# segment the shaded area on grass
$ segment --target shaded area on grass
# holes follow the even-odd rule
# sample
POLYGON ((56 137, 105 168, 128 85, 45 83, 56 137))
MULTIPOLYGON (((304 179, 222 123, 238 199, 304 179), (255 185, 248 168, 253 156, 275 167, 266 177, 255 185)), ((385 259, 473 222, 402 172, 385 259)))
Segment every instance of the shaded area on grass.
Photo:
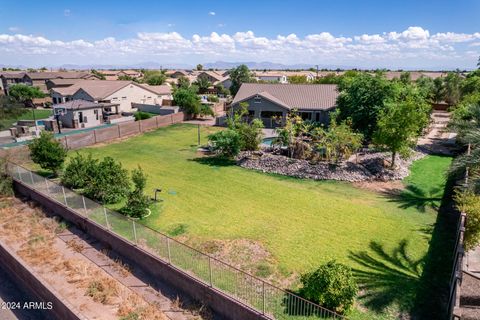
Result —
POLYGON ((231 159, 220 157, 202 157, 198 158, 190 159, 188 160, 193 161, 201 164, 210 166, 215 167, 223 167, 236 165, 235 161, 231 159))
MULTIPOLYGON (((393 304, 397 304, 401 312, 407 313, 414 318, 425 319, 446 319, 446 306, 448 302, 449 280, 451 272, 456 222, 459 216, 453 204, 452 197, 454 185, 454 180, 449 178, 444 188, 440 203, 438 207, 436 197, 425 197, 421 187, 416 189, 414 185, 393 201, 401 203, 407 208, 412 206, 422 211, 431 208, 438 208, 437 220, 433 225, 427 225, 418 230, 424 234, 426 238, 430 238, 430 244, 428 252, 422 257, 416 260, 411 259, 408 250, 409 242, 403 239, 392 251, 387 252, 382 244, 371 241, 369 251, 351 252, 350 258, 363 268, 354 270, 358 283, 366 292, 360 298, 367 308, 380 313, 393 304), (420 194, 410 194, 415 191, 420 194)), ((432 187, 432 191, 437 189, 432 187)))
POLYGON ((385 195, 391 198, 389 201, 393 202, 398 203, 399 208, 406 209, 410 208, 414 208, 421 212, 426 212, 428 208, 439 210, 438 202, 443 198, 441 196, 442 192, 441 188, 432 188, 429 190, 424 190, 414 185, 407 185, 405 189, 395 195, 390 192, 384 192, 385 195))

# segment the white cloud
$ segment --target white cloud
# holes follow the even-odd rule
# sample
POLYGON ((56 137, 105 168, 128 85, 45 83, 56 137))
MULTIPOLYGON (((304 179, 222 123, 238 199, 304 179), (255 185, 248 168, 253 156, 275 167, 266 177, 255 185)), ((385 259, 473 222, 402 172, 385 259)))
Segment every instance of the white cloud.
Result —
POLYGON ((215 16, 216 14, 216 12, 210 11, 208 14, 211 16, 215 16))
POLYGON ((480 33, 457 33, 449 32, 432 34, 427 30, 420 27, 410 27, 403 31, 396 31, 373 34, 361 34, 350 37, 336 36, 328 32, 322 32, 300 36, 294 33, 272 37, 258 36, 251 30, 238 32, 231 34, 221 34, 214 32, 208 35, 195 34, 190 37, 185 37, 177 32, 140 32, 134 37, 126 39, 118 39, 110 37, 93 41, 78 39, 67 41, 55 40, 40 36, 20 34, 0 34, 0 51, 9 61, 4 62, 27 64, 29 59, 51 59, 52 63, 57 63, 61 57, 67 64, 73 58, 87 63, 106 60, 111 63, 118 61, 149 61, 158 57, 165 59, 173 57, 179 62, 194 63, 199 60, 208 61, 213 56, 222 60, 238 61, 246 59, 254 61, 270 61, 288 63, 305 63, 346 64, 355 66, 368 65, 377 65, 381 62, 391 66, 402 63, 425 63, 426 68, 431 61, 458 62, 461 68, 475 63, 470 61, 472 54, 466 52, 466 47, 480 47, 480 33))

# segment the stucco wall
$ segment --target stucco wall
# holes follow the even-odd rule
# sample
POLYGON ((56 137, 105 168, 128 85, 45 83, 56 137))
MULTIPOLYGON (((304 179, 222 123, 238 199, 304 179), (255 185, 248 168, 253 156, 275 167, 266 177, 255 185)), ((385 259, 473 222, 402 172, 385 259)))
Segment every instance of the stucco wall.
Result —
POLYGON ((104 99, 108 100, 112 103, 119 103, 119 112, 132 112, 137 110, 132 107, 132 103, 153 104, 157 104, 161 105, 162 101, 162 96, 142 88, 134 84, 130 84, 109 96, 104 99))

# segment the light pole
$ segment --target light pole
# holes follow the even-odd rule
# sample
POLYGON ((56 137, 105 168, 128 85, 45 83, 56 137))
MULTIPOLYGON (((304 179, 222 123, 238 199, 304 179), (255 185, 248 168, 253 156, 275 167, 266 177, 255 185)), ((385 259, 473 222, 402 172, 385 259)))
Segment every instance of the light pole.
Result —
POLYGON ((200 124, 198 124, 197 127, 197 133, 198 143, 196 144, 200 145, 200 124))

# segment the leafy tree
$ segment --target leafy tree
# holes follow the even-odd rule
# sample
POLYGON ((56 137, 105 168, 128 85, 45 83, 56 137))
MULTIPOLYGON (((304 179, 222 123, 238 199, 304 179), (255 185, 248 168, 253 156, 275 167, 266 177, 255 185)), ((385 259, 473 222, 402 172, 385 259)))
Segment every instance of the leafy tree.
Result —
POLYGON ((435 86, 434 81, 432 78, 424 76, 419 77, 415 83, 415 84, 418 89, 420 93, 426 100, 430 101, 434 101, 435 99, 435 86))
POLYGON ((328 161, 333 160, 334 162, 338 162, 342 160, 347 159, 359 149, 362 145, 363 138, 362 134, 357 133, 353 131, 348 121, 344 121, 339 124, 337 122, 334 114, 327 130, 321 127, 315 128, 312 138, 318 149, 324 151, 324 156, 328 161))
POLYGON ((203 70, 203 65, 202 64, 197 64, 196 69, 196 70, 201 71, 203 70))
POLYGON ((79 153, 78 153, 70 159, 63 173, 61 180, 62 184, 67 187, 76 189, 83 188, 90 183, 91 179, 96 172, 96 168, 98 165, 98 160, 93 158, 91 154, 85 156, 79 153))
POLYGON ((230 74, 230 78, 232 82, 230 89, 230 91, 232 95, 236 95, 242 83, 246 83, 253 82, 254 79, 252 74, 249 69, 245 64, 243 64, 231 70, 230 74))
POLYGON ((438 103, 444 100, 445 100, 445 89, 444 80, 441 78, 439 77, 434 79, 434 85, 433 98, 434 102, 438 103))
POLYGON ((63 165, 67 155, 67 151, 60 142, 55 139, 53 133, 42 131, 39 137, 34 139, 28 146, 30 151, 30 155, 33 162, 38 164, 41 168, 52 171, 56 175, 63 165))
POLYGON ((385 104, 385 108, 381 110, 378 117, 377 128, 374 134, 373 139, 374 143, 381 146, 386 146, 392 153, 391 167, 394 168, 396 155, 399 154, 404 157, 408 156, 418 137, 429 122, 429 116, 430 106, 425 102, 423 98, 416 90, 409 87, 405 91, 402 98, 396 101, 389 102, 385 104))
POLYGON ((199 89, 199 93, 203 94, 204 93, 205 93, 212 84, 210 82, 206 77, 198 77, 196 81, 194 83, 199 89))
POLYGON ((200 107, 199 114, 197 115, 202 116, 214 116, 215 114, 213 110, 210 105, 206 104, 201 104, 200 107))
POLYGON ((411 83, 411 76, 410 72, 406 71, 400 74, 400 79, 399 79, 403 84, 407 85, 411 83))
POLYGON ((304 84, 308 83, 307 77, 304 75, 293 75, 288 77, 288 82, 292 84, 304 84))
POLYGON ((128 81, 132 81, 136 80, 132 77, 128 75, 122 75, 118 77, 118 80, 128 81))
POLYGON ((340 81, 341 83, 343 77, 334 73, 329 73, 324 76, 320 76, 313 81, 313 83, 318 84, 340 84, 340 81))
POLYGON ((91 69, 91 73, 96 76, 101 80, 106 80, 106 79, 105 75, 98 71, 94 69, 91 69))
POLYGON ((85 195, 106 204, 117 203, 127 195, 129 190, 129 184, 128 171, 123 168, 121 164, 110 157, 105 157, 102 161, 98 162, 98 166, 95 166, 89 181, 84 190, 85 195))
POLYGON ((480 76, 468 76, 463 82, 462 80, 461 88, 461 92, 462 96, 464 96, 480 92, 480 76))
POLYGON ((26 104, 31 103, 31 101, 35 98, 41 98, 45 97, 45 94, 37 87, 28 86, 24 84, 16 84, 9 87, 9 95, 11 96, 19 102, 26 104))
POLYGON ((8 173, 7 167, 7 163, 6 159, 0 157, 0 195, 7 196, 13 195, 13 181, 11 177, 8 173))
POLYGON ((219 98, 215 95, 208 95, 207 100, 210 102, 219 102, 219 98))
POLYGON ((126 204, 121 210, 121 212, 131 217, 136 218, 143 218, 148 214, 149 208, 151 201, 147 195, 145 195, 144 190, 146 185, 147 177, 143 171, 140 166, 136 169, 132 170, 132 181, 134 185, 133 191, 129 191, 126 204))
POLYGON ((174 92, 173 97, 176 104, 181 107, 184 112, 191 115, 195 117, 200 114, 201 109, 201 105, 200 98, 195 91, 195 87, 192 86, 186 89, 184 88, 179 88, 174 92))
POLYGON ((227 129, 226 130, 222 130, 209 135, 208 138, 213 152, 218 155, 223 157, 230 158, 235 157, 240 152, 241 144, 240 136, 235 130, 227 129))
POLYGON ((445 96, 445 101, 450 105, 456 105, 459 101, 461 97, 461 78, 458 73, 450 72, 449 72, 445 78, 444 80, 445 96))
POLYGON ((341 313, 347 313, 352 309, 355 298, 358 292, 358 287, 356 283, 352 272, 350 268, 333 260, 321 266, 317 270, 301 275, 301 281, 303 286, 300 290, 300 295, 306 299, 319 304, 328 309, 341 313))
POLYGON ((241 103, 240 109, 235 112, 233 116, 227 119, 227 124, 230 129, 237 132, 240 137, 240 150, 245 151, 253 151, 258 150, 261 142, 262 136, 262 128, 264 127, 263 122, 259 119, 255 119, 249 123, 247 120, 246 116, 248 113, 248 108, 247 110, 248 103, 241 103))
POLYGON ((351 119, 353 129, 363 134, 366 140, 370 141, 374 132, 377 130, 377 119, 380 111, 384 109, 387 102, 393 100, 397 94, 399 85, 389 81, 380 75, 373 76, 369 74, 363 73, 352 78, 346 82, 337 100, 337 106, 340 111, 339 118, 341 120, 351 119))
POLYGON ((464 246, 466 251, 473 249, 480 244, 480 196, 475 194, 470 191, 465 191, 457 194, 455 199, 457 203, 457 206, 461 211, 466 213, 465 231, 464 242, 464 246))
POLYGON ((144 82, 150 85, 161 85, 165 83, 167 77, 166 76, 164 71, 152 70, 145 70, 143 74, 144 74, 143 81, 144 82))
POLYGON ((187 77, 183 76, 182 76, 178 78, 177 86, 178 88, 187 89, 190 87, 190 81, 187 77))

